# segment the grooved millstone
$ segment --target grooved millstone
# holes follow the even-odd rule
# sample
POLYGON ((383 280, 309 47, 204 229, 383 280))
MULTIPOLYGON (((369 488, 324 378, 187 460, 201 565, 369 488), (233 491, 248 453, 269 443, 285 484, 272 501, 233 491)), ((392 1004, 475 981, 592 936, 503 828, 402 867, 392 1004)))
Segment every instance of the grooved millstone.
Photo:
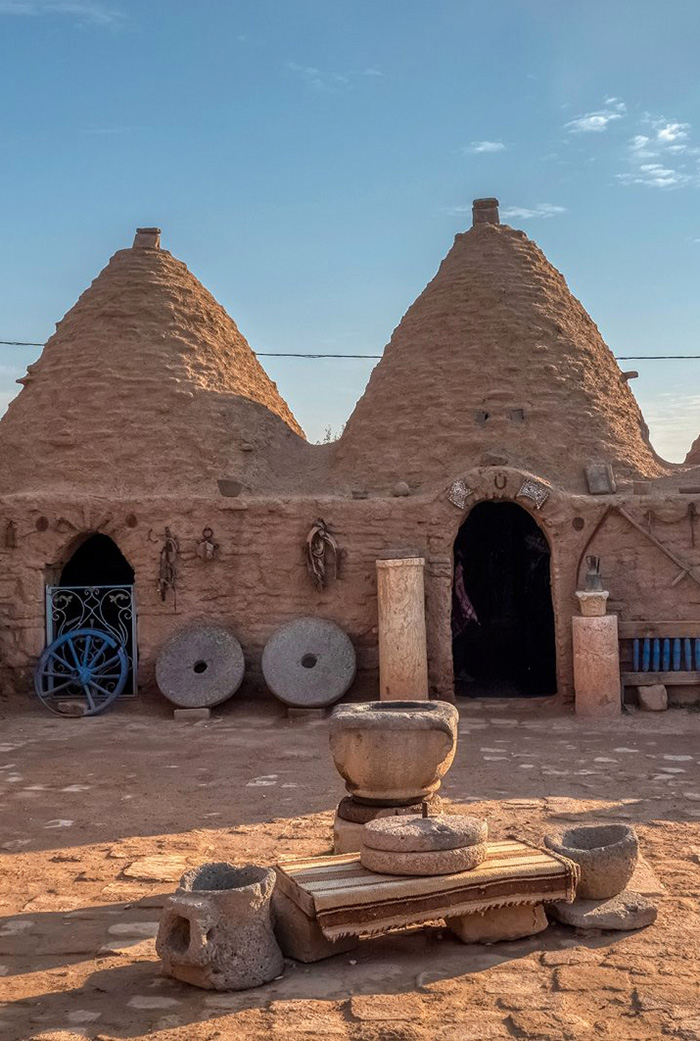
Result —
POLYGON ((159 655, 156 664, 156 681, 162 694, 177 707, 186 708, 213 707, 225 701, 237 691, 242 681, 245 669, 244 657, 240 644, 232 633, 222 627, 213 625, 200 625, 186 628, 173 635, 166 643, 159 655))
POLYGON ((355 651, 349 637, 332 621, 306 617, 289 623, 276 631, 267 642, 262 655, 262 671, 268 687, 279 700, 292 707, 324 707, 338 701, 353 683, 356 669, 355 651))
POLYGON ((378 850, 363 846, 360 855, 361 864, 370 871, 383 874, 414 876, 423 876, 449 874, 471 870, 483 862, 487 853, 487 844, 483 843, 454 849, 414 852, 405 852, 378 850))
POLYGON ((488 836, 488 826, 486 821, 473 816, 456 814, 431 816, 424 818, 420 815, 383 817, 369 821, 365 826, 363 841, 365 846, 374 850, 408 853, 453 850, 485 843, 488 836))

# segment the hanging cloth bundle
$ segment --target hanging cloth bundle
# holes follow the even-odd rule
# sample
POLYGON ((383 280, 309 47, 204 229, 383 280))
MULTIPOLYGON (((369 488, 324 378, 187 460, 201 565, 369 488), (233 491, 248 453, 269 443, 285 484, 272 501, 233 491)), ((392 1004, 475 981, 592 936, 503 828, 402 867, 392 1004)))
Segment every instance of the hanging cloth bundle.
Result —
POLYGON ((322 590, 328 584, 326 553, 332 554, 333 579, 338 578, 338 544, 322 518, 318 518, 307 535, 306 542, 306 554, 308 571, 318 589, 322 590))

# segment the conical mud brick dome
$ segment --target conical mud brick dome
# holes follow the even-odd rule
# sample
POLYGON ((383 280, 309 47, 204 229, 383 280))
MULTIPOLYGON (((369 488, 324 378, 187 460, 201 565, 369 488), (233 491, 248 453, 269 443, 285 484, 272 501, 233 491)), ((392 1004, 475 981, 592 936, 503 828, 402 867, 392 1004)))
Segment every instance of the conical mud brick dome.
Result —
POLYGON ((480 463, 487 453, 573 490, 585 491, 584 466, 598 461, 612 464, 619 477, 658 476, 666 466, 654 453, 638 406, 614 358, 595 325, 562 277, 525 233, 498 223, 498 200, 476 200, 474 227, 458 237, 433 280, 409 309, 391 339, 336 448, 335 461, 348 478, 378 488, 399 480, 434 486, 480 463))
POLYGON ((181 262, 160 248, 157 228, 138 231, 133 248, 119 251, 58 325, 36 365, 31 365, 23 388, 0 423, 0 491, 15 492, 51 488, 94 493, 134 490, 163 494, 214 490, 216 478, 241 471, 245 452, 253 446, 266 448, 304 437, 291 412, 230 317, 181 262))

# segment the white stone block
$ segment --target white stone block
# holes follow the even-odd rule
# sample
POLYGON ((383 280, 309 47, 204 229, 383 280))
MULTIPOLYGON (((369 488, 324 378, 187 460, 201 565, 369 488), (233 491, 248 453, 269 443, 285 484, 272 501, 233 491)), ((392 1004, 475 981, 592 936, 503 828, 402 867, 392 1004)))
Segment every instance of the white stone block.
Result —
POLYGON ((637 687, 640 708, 647 711, 665 711, 668 707, 668 695, 665 685, 661 684, 641 686, 637 687))

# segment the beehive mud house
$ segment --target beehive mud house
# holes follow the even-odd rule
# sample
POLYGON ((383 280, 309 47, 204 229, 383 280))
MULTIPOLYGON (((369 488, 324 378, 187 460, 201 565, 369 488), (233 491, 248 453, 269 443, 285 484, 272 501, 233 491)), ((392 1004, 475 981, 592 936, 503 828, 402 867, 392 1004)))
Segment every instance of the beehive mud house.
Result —
MULTIPOLYGON (((400 321, 339 441, 311 445, 234 322, 181 262, 162 249, 157 229, 140 229, 131 249, 119 250, 60 323, 0 424, 0 657, 4 697, 28 697, 37 656, 60 621, 62 587, 107 590, 138 663, 132 682, 143 697, 154 687, 154 661, 166 638, 193 619, 220 621, 234 631, 246 652, 245 693, 264 698, 259 659, 267 638, 284 622, 306 614, 332 619, 348 632, 358 653, 358 677, 349 697, 369 697, 377 692, 376 559, 408 553, 425 557, 430 696, 451 699, 457 694, 572 694, 571 620, 589 554, 600 556, 610 609, 620 616, 623 661, 633 635, 700 638, 700 535, 695 508, 700 496, 700 452, 696 441, 685 464, 668 464, 656 454, 629 384, 590 317, 540 250, 522 231, 500 224, 496 200, 476 200, 472 229, 458 236, 435 276, 400 321), (321 590, 310 580, 303 551, 308 531, 318 517, 323 517, 340 547, 340 575, 321 590)), ((692 698, 698 676, 688 669, 686 694, 692 698)))

